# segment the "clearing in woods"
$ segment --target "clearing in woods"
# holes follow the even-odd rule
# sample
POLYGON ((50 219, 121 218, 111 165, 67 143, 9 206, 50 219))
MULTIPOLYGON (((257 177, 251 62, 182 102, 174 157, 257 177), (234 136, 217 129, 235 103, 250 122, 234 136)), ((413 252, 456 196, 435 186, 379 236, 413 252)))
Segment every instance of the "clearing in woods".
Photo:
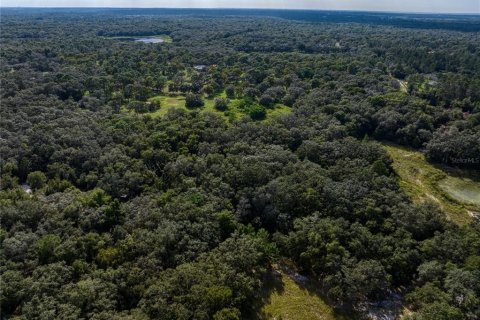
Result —
MULTIPOLYGON (((160 95, 148 99, 151 101, 160 101, 160 108, 157 110, 148 114, 154 117, 162 117, 166 115, 170 109, 182 109, 188 111, 197 110, 203 112, 210 112, 221 116, 226 120, 231 122, 239 119, 247 115, 245 110, 242 110, 239 105, 241 101, 237 99, 230 99, 227 111, 220 111, 215 108, 215 98, 208 98, 204 99, 204 106, 197 109, 188 109, 185 105, 185 97, 182 95, 174 95, 168 96, 164 95, 160 95)), ((265 119, 266 120, 291 112, 291 108, 285 105, 278 103, 272 108, 266 108, 267 113, 265 119)), ((226 97, 222 93, 219 97, 226 97)))
POLYGON ((308 280, 303 281, 303 277, 298 275, 288 274, 284 271, 274 270, 268 282, 268 288, 269 293, 266 298, 266 302, 260 312, 259 319, 288 320, 347 320, 352 319, 348 316, 340 313, 336 311, 324 301, 322 297, 317 293, 317 289, 313 285, 308 283, 308 280))

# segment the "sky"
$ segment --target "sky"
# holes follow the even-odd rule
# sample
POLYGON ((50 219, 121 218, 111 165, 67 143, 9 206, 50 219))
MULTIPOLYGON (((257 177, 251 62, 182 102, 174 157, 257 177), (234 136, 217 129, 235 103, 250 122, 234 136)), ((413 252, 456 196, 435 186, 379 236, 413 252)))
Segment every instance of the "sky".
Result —
POLYGON ((480 0, 0 0, 0 5, 4 7, 122 7, 127 8, 131 7, 166 8, 259 8, 282 9, 304 9, 337 10, 379 11, 400 12, 463 13, 480 14, 480 0))

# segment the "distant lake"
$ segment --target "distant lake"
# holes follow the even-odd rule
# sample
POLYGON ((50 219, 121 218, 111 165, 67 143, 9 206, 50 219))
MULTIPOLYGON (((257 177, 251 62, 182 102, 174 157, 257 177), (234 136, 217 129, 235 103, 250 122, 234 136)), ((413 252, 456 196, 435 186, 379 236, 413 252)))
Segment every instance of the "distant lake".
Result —
POLYGON ((139 39, 134 39, 135 42, 152 43, 161 43, 165 42, 165 40, 160 38, 137 38, 139 39))
POLYGON ((165 43, 171 43, 172 41, 171 37, 167 35, 123 35, 119 36, 111 36, 106 38, 115 39, 121 41, 135 42, 148 43, 154 44, 165 43))

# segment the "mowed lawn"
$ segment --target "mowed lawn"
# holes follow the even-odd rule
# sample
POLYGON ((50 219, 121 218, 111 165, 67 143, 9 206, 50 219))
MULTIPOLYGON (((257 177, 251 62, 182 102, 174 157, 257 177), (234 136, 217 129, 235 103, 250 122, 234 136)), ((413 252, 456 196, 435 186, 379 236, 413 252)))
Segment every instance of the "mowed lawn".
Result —
POLYGON ((452 221, 458 224, 465 224, 469 222, 474 214, 480 213, 480 184, 479 180, 472 180, 472 173, 463 171, 444 168, 430 164, 421 152, 391 144, 383 144, 385 148, 393 160, 393 168, 400 180, 400 185, 405 192, 411 197, 414 202, 431 201, 439 205, 452 221))

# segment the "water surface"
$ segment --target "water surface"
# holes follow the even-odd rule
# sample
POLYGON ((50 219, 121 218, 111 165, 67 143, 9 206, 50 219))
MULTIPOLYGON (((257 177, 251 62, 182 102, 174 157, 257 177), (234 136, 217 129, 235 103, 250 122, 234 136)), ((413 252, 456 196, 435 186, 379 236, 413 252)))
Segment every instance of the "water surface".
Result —
POLYGON ((152 43, 163 43, 164 41, 164 39, 158 38, 139 38, 134 40, 135 42, 152 43))
POLYGON ((455 177, 450 176, 440 181, 439 186, 452 197, 458 201, 462 203, 468 203, 478 205, 480 205, 480 185, 476 182, 469 179, 462 179, 455 177))

